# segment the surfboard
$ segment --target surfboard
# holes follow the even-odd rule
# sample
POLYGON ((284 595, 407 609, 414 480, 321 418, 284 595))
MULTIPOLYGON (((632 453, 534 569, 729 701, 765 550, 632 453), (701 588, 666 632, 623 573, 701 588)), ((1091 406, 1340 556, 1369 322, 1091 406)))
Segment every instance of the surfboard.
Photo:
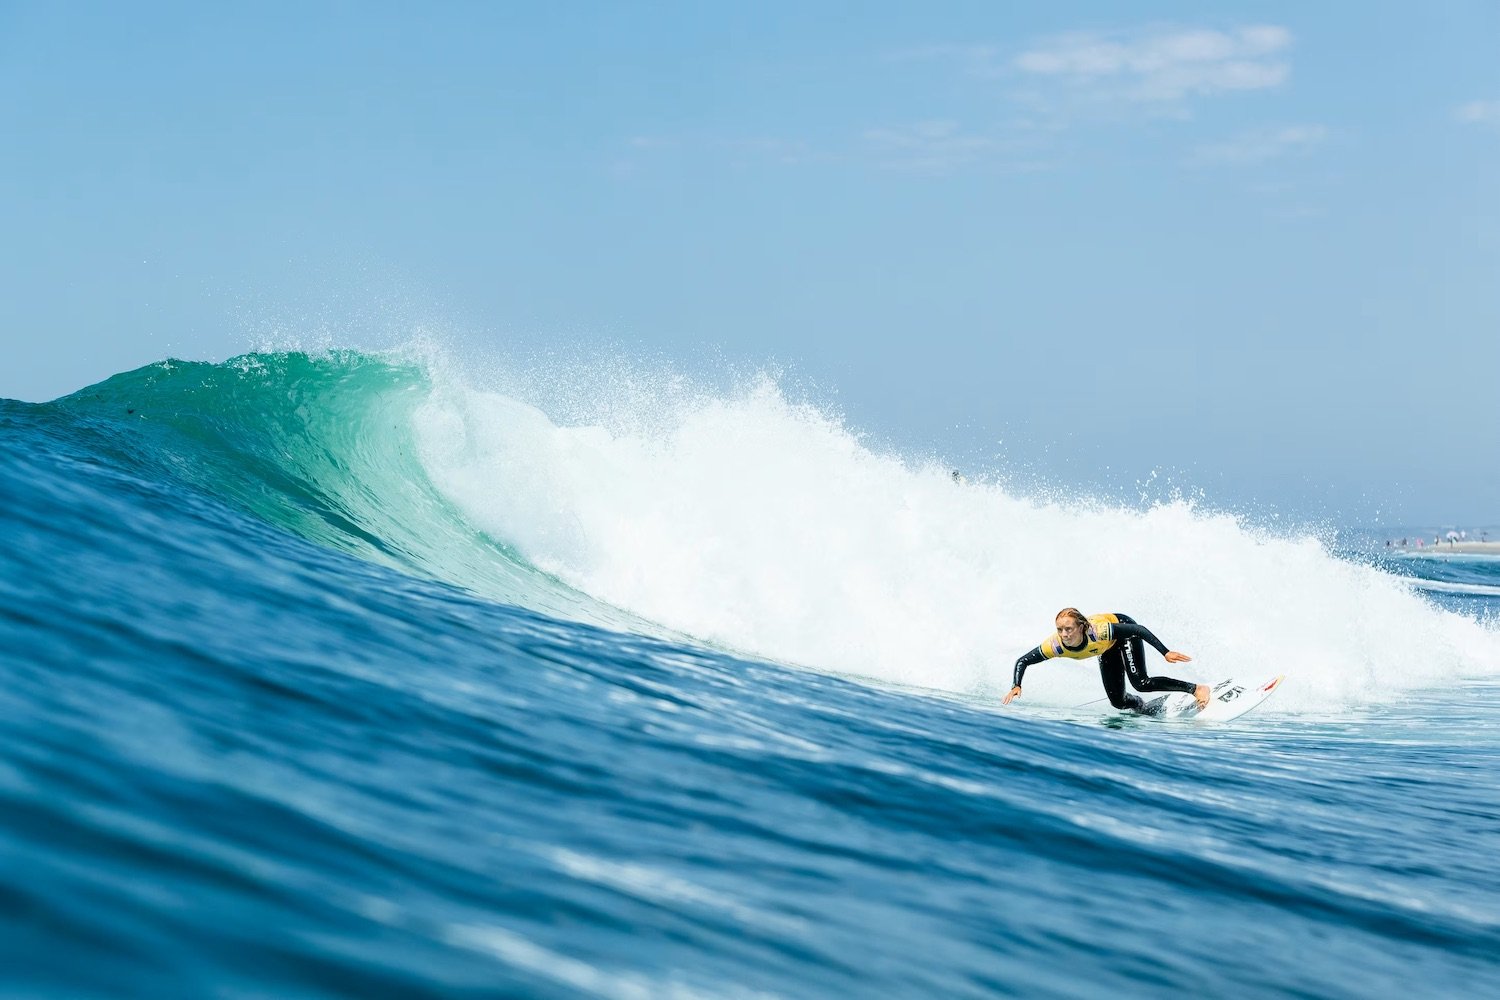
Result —
POLYGON ((1248 684, 1230 678, 1213 685, 1208 706, 1200 711, 1192 694, 1175 692, 1147 701, 1145 713, 1148 717, 1165 721, 1180 720, 1224 722, 1238 718, 1264 702, 1276 689, 1285 678, 1283 674, 1259 684, 1248 684))

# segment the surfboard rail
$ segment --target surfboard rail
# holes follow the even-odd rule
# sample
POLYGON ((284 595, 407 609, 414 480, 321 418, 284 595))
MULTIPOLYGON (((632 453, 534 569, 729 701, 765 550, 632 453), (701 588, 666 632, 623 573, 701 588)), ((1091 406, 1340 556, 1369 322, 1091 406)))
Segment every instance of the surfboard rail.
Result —
POLYGON ((1281 674, 1259 683, 1245 683, 1230 677, 1213 685, 1208 706, 1200 710, 1193 695, 1180 692, 1163 695, 1147 703, 1145 716, 1164 721, 1183 721, 1224 722, 1239 718, 1268 699, 1286 678, 1281 674))

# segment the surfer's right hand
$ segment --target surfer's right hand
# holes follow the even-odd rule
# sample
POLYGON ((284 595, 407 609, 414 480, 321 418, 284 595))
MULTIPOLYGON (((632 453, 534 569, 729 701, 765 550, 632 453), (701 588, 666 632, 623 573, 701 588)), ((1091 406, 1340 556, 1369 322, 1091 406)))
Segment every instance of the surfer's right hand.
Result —
POLYGON ((1008 704, 1015 698, 1021 696, 1022 690, 1019 685, 1014 687, 1002 698, 1002 704, 1008 704))

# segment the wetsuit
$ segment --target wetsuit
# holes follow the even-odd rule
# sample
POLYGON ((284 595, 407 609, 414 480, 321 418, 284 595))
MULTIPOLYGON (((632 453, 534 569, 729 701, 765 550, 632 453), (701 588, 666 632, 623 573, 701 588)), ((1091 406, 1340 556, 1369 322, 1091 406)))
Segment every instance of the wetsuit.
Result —
POLYGON ((1015 663, 1013 685, 1019 688, 1027 667, 1058 656, 1077 659, 1099 656, 1101 679, 1111 705, 1122 710, 1143 711, 1145 704, 1142 699, 1125 691, 1126 677, 1138 692, 1178 692, 1195 693, 1197 684, 1168 677, 1151 677, 1146 673, 1143 642, 1148 642, 1164 655, 1170 650, 1151 631, 1124 614, 1092 615, 1088 620, 1084 645, 1069 648, 1063 644, 1059 635, 1055 634, 1019 658, 1015 663))

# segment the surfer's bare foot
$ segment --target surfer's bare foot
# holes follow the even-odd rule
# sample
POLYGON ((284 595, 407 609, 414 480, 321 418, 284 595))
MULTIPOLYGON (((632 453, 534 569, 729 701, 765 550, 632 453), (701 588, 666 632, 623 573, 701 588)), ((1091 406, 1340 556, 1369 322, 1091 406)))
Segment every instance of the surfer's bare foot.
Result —
POLYGON ((1196 686, 1194 694, 1199 711, 1207 708, 1211 694, 1211 690, 1209 686, 1204 684, 1200 684, 1196 686))

